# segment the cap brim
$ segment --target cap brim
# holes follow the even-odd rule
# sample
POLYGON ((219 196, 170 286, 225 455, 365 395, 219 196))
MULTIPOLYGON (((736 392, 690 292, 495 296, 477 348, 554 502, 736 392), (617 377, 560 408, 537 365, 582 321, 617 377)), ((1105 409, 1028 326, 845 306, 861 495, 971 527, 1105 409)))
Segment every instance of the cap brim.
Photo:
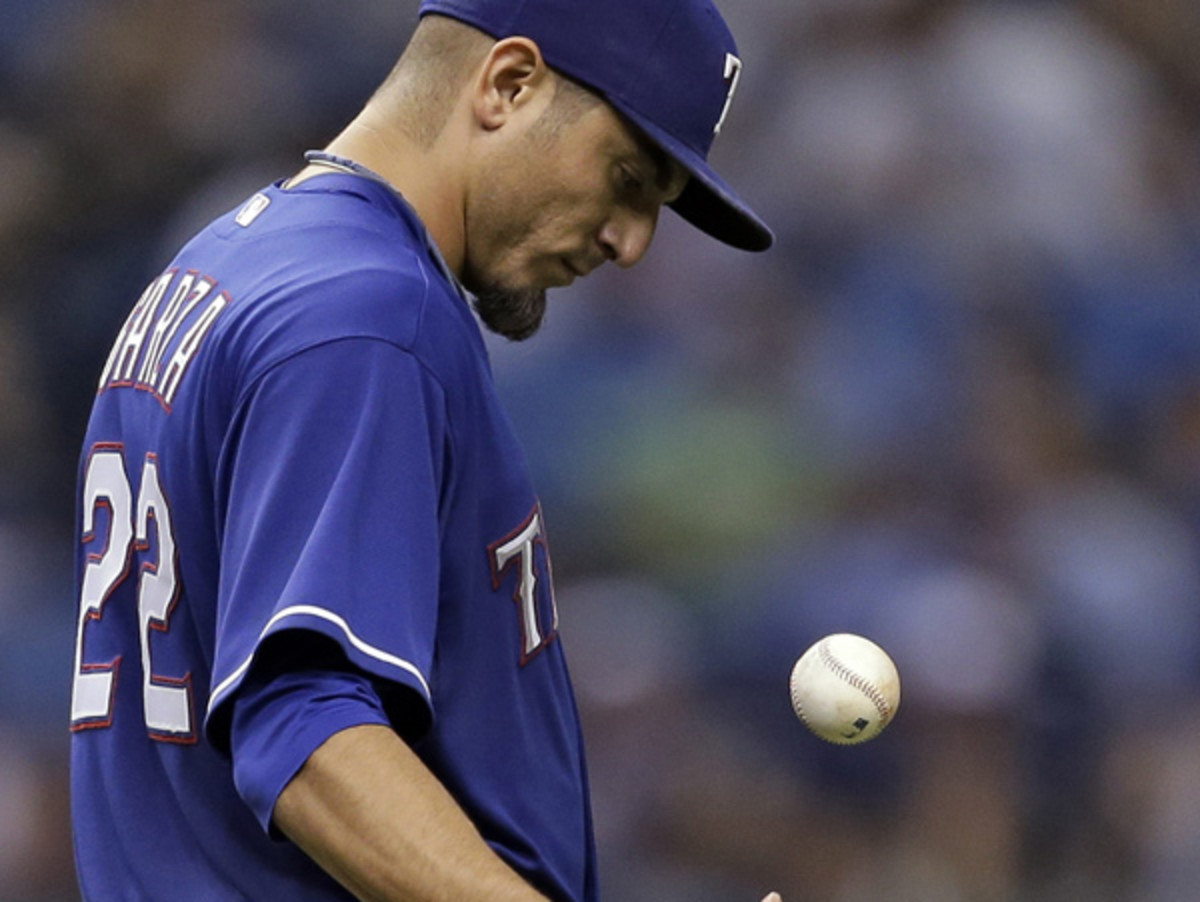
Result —
POLYGON ((691 177, 679 198, 669 205, 675 212, 694 226, 720 241, 738 249, 757 252, 767 250, 774 243, 774 234, 766 224, 711 167, 704 158, 616 99, 609 97, 611 104, 644 132, 646 136, 688 171, 691 177))

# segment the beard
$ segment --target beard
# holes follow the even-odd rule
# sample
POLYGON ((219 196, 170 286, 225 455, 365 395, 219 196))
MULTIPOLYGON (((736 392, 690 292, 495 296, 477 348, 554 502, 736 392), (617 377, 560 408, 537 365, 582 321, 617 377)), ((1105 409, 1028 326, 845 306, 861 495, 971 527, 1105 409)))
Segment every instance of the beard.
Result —
POLYGON ((474 295, 474 307, 481 320, 489 330, 515 342, 525 340, 537 332, 543 321, 546 309, 546 291, 537 289, 507 289, 493 285, 483 287, 474 295))

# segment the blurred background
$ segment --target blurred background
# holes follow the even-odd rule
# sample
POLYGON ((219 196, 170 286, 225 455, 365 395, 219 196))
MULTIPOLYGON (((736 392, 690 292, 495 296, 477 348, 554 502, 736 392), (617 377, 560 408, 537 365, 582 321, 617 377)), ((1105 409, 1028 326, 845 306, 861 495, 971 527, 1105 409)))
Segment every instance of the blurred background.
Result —
MULTIPOLYGON (((622 902, 754 900, 777 888, 787 900, 1191 900, 1200 885, 1200 88, 1200 6, 1189 0, 721 0, 747 66, 713 160, 778 230, 778 246, 764 256, 731 251, 664 214, 655 248, 636 270, 606 273, 554 295, 544 332, 526 345, 491 344, 497 376, 527 447, 551 532, 560 612, 589 740, 605 897, 622 902), (792 662, 812 641, 834 630, 865 633, 890 650, 905 681, 902 710, 883 737, 864 747, 834 748, 811 737, 791 713, 785 684, 792 662)), ((76 606, 71 581, 74 467, 95 380, 126 311, 184 237, 264 184, 297 170, 302 150, 323 145, 353 116, 402 48, 415 20, 416 0, 6 0, 0 7, 0 789, 0 900, 76 899, 67 809, 67 704, 76 606)))

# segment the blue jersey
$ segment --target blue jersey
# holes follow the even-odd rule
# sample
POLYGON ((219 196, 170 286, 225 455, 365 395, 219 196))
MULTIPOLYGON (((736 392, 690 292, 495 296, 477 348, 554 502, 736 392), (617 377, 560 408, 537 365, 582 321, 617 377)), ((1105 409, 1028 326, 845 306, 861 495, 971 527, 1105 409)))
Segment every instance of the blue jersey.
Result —
POLYGON ((120 332, 101 376, 80 462, 77 571, 80 604, 72 702, 72 810, 79 877, 87 898, 344 899, 347 895, 298 849, 272 832, 235 786, 229 750, 231 711, 265 643, 335 642, 351 669, 408 700, 400 729, 502 857, 552 898, 594 899, 594 851, 581 734, 557 627, 544 519, 515 436, 495 394, 483 340, 469 305, 410 208, 387 186, 357 175, 330 173, 288 189, 272 185, 200 233, 144 291, 120 332))

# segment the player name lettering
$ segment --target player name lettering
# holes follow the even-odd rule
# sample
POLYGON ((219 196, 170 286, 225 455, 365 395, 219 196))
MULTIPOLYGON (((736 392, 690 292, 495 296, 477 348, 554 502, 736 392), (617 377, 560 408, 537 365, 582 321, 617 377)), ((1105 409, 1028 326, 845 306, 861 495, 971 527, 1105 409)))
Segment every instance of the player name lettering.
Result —
POLYGON ((181 382, 209 330, 230 299, 226 292, 214 293, 216 280, 193 271, 168 270, 152 282, 144 291, 118 334, 99 380, 98 394, 110 388, 127 387, 151 392, 168 412, 181 382))

